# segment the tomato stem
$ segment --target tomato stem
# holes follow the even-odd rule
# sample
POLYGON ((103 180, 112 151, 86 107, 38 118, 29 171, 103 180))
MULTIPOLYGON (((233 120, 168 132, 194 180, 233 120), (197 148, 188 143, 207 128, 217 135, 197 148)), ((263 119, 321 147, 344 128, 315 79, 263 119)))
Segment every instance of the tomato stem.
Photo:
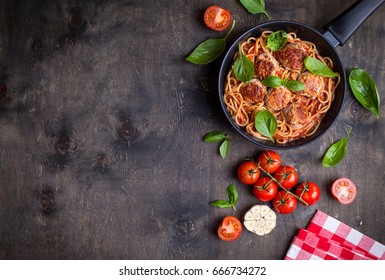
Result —
POLYGON ((277 183, 279 187, 286 191, 288 193, 292 195, 296 198, 301 202, 307 206, 309 206, 309 204, 300 197, 297 196, 297 195, 290 191, 286 188, 282 186, 281 182, 280 182, 275 178, 268 172, 264 171, 261 167, 259 161, 258 163, 258 167, 268 175, 271 179, 277 183))

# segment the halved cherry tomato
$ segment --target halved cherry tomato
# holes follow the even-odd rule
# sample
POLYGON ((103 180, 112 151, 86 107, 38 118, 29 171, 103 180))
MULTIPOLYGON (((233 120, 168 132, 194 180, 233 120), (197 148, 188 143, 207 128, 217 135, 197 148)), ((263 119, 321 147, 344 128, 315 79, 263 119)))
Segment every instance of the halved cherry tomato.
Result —
POLYGON ((271 201, 276 195, 278 191, 278 185, 271 179, 266 177, 262 177, 258 179, 253 188, 253 192, 256 197, 261 201, 265 202, 267 201, 271 201))
POLYGON ((258 156, 257 161, 264 172, 273 173, 281 166, 281 158, 277 152, 271 150, 267 150, 263 152, 258 156))
POLYGON ((275 179, 280 182, 283 187, 289 189, 293 187, 297 184, 298 180, 298 174, 295 168, 294 168, 290 166, 280 166, 277 170, 273 175, 275 179))
POLYGON ((221 31, 226 30, 229 26, 231 22, 232 17, 229 11, 220 7, 216 5, 212 5, 207 8, 204 14, 204 21, 207 27, 216 31, 221 31))
POLYGON ((318 186, 313 182, 304 182, 297 186, 295 194, 299 197, 301 198, 306 202, 307 202, 309 206, 315 204, 318 200, 320 196, 320 190, 318 186))
POLYGON ((239 165, 237 175, 238 175, 238 179, 243 183, 247 185, 251 185, 255 184, 258 179, 260 175, 260 171, 257 164, 253 161, 249 160, 245 160, 239 165))
POLYGON ((283 191, 279 191, 273 201, 273 205, 276 211, 282 214, 288 214, 294 211, 297 205, 297 199, 292 194, 285 192, 287 191, 281 190, 283 191))
POLYGON ((334 198, 343 204, 348 204, 352 202, 355 198, 357 193, 357 189, 355 185, 350 179, 346 178, 341 178, 339 179, 338 179, 333 183, 331 188, 331 192, 334 198))
POLYGON ((218 235, 221 240, 226 241, 232 241, 238 239, 241 234, 242 230, 242 225, 238 219, 236 217, 232 216, 226 216, 222 221, 219 227, 218 228, 218 235))

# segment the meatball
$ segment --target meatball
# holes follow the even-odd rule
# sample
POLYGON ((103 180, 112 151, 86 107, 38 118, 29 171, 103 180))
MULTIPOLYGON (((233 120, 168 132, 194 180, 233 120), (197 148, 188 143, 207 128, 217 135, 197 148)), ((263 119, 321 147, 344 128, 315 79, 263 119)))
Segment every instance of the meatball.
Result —
POLYGON ((308 53, 308 49, 305 44, 298 42, 294 43, 290 43, 284 46, 281 50, 277 51, 277 56, 280 62, 286 69, 291 70, 300 70, 302 66, 303 61, 307 55, 308 53))
POLYGON ((307 109, 303 104, 299 103, 294 103, 290 105, 288 109, 284 111, 286 120, 291 124, 293 128, 299 128, 306 124, 308 120, 308 113, 307 109))
POLYGON ((298 80, 304 84, 306 88, 305 90, 298 92, 302 95, 312 98, 318 97, 317 96, 324 86, 324 79, 321 77, 316 75, 309 72, 305 72, 300 75, 300 76, 298 80))
POLYGON ((261 53, 257 58, 254 65, 255 70, 255 74, 258 79, 262 80, 267 77, 273 75, 275 75, 276 71, 276 70, 279 66, 279 64, 275 58, 271 55, 267 53, 261 53))
POLYGON ((258 79, 254 79, 246 83, 241 86, 240 91, 241 95, 243 96, 245 100, 251 103, 257 103, 263 101, 263 100, 266 95, 267 91, 266 86, 264 86, 258 79))
POLYGON ((292 94, 288 89, 282 86, 277 88, 272 88, 270 89, 268 94, 265 99, 266 108, 267 107, 273 111, 278 111, 286 107, 289 102, 290 102, 292 94))

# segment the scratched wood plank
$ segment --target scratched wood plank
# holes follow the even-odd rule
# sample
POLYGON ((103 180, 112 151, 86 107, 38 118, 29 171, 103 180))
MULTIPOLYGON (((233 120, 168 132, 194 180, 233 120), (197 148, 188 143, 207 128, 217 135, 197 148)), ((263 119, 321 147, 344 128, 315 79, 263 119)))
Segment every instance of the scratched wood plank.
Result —
MULTIPOLYGON (((300 205, 295 213, 285 216, 279 215, 276 230, 261 239, 245 231, 239 241, 232 243, 221 242, 216 235, 217 226, 225 215, 235 215, 241 218, 250 207, 258 202, 252 195, 251 190, 236 181, 236 167, 244 158, 257 155, 262 149, 246 141, 227 123, 217 98, 217 76, 221 59, 208 65, 196 66, 185 61, 185 57, 205 38, 224 36, 206 28, 200 18, 210 1, 70 1, 0 1, 0 236, 0 259, 282 259, 299 227, 305 227, 318 208, 383 243, 385 198, 383 192, 385 153, 384 117, 377 120, 360 106, 348 90, 339 119, 322 139, 299 149, 280 152, 284 162, 298 168, 301 181, 314 180, 320 185, 322 197, 318 204, 307 208, 300 205), (331 169, 322 168, 320 162, 328 145, 345 136, 348 126, 353 128, 347 156, 339 166, 331 169), (329 194, 329 185, 338 177, 349 177, 356 182, 360 192, 355 202, 347 206, 339 205, 329 194), (204 143, 201 136, 212 130, 224 131, 231 136, 232 149, 229 158, 220 159, 217 145, 204 143), (240 197, 236 213, 229 209, 216 209, 207 205, 212 199, 225 199, 225 189, 231 182, 237 185, 240 197)), ((385 24, 382 19, 385 7, 381 7, 344 46, 337 49, 347 71, 357 65, 372 74, 383 98, 385 61, 383 52, 385 24)), ((267 7, 273 19, 283 19, 300 21, 322 31, 322 26, 355 1, 296 1, 283 8, 280 0, 267 1, 267 7)), ((265 16, 248 14, 238 1, 223 1, 216 2, 229 9, 236 20, 236 27, 228 39, 228 45, 248 29, 266 20, 265 16)))

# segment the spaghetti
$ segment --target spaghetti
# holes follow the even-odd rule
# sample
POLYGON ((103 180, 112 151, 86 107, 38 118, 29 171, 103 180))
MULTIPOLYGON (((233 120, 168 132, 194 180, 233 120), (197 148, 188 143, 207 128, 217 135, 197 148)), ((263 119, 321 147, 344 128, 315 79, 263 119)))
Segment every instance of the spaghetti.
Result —
POLYGON ((302 40, 294 33, 288 33, 288 39, 284 47, 277 51, 270 50, 266 45, 268 37, 273 31, 265 31, 258 37, 250 37, 241 44, 241 51, 253 62, 255 69, 254 79, 244 83, 235 78, 233 65, 227 75, 225 83, 224 101, 233 119, 237 125, 244 128, 251 135, 260 139, 269 139, 257 131, 254 124, 255 115, 261 110, 269 110, 275 117, 277 121, 277 128, 272 138, 278 143, 285 143, 314 134, 326 113, 329 109, 334 98, 336 88, 340 81, 340 77, 331 78, 318 76, 307 71, 303 63, 304 57, 309 56, 315 58, 327 65, 332 70, 334 65, 330 58, 321 56, 313 43, 302 40), (272 88, 267 88, 260 81, 269 76, 276 76, 284 80, 297 80, 305 84, 305 90, 299 91, 291 91, 284 87, 272 88))

